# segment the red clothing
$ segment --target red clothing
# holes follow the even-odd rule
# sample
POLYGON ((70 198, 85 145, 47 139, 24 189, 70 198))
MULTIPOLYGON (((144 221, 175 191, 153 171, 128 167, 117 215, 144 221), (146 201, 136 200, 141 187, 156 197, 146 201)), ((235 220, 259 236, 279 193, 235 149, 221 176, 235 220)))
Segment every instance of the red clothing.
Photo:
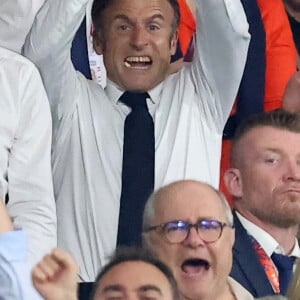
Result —
MULTIPOLYGON (((266 63, 265 82, 264 109, 267 111, 281 107, 282 99, 287 82, 296 71, 297 53, 288 19, 283 5, 282 0, 257 0, 266 34, 266 63)), ((183 55, 185 55, 193 34, 196 29, 196 24, 192 14, 187 5, 185 0, 179 0, 181 12, 181 23, 179 29, 179 39, 183 55)), ((221 179, 220 188, 226 195, 230 199, 222 179, 224 171, 230 167, 230 158, 231 140, 223 140, 221 164, 221 179)))
POLYGON ((179 4, 181 17, 181 21, 179 25, 179 37, 180 45, 183 56, 187 53, 187 50, 190 44, 192 37, 196 30, 196 22, 194 17, 185 0, 179 0, 178 2, 179 4))
POLYGON ((297 51, 294 42, 292 33, 287 15, 282 0, 257 0, 261 13, 265 28, 266 34, 267 50, 266 48, 267 58, 266 78, 265 95, 265 111, 267 111, 278 108, 281 106, 283 94, 288 81, 296 71, 297 57, 297 51))

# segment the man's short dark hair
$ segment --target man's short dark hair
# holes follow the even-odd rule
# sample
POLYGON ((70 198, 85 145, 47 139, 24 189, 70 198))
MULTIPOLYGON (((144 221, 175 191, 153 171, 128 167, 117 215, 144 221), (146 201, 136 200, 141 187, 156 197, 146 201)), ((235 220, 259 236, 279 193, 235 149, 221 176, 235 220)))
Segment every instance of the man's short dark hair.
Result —
POLYGON ((164 274, 168 281, 170 285, 172 292, 173 300, 179 300, 179 293, 176 281, 170 269, 162 262, 156 258, 153 254, 146 250, 138 247, 121 247, 118 248, 108 264, 104 266, 104 267, 97 276, 94 285, 93 290, 91 294, 91 300, 93 300, 95 296, 98 287, 101 280, 104 276, 106 274, 114 267, 122 263, 127 262, 143 262, 151 265, 155 267, 164 274))
MULTIPOLYGON (((93 2, 91 14, 92 16, 92 22, 95 28, 96 33, 102 30, 104 25, 102 22, 103 18, 102 14, 105 9, 114 2, 118 0, 94 0, 93 2)), ((174 34, 179 25, 180 19, 180 10, 178 2, 178 0, 167 0, 170 4, 173 9, 174 13, 174 21, 172 25, 174 34)), ((149 0, 144 0, 147 1, 149 0)))
POLYGON ((300 115, 296 113, 289 112, 281 109, 279 109, 272 111, 268 112, 264 112, 257 114, 252 115, 243 122, 239 126, 236 131, 234 137, 232 141, 231 156, 231 163, 234 168, 236 163, 236 158, 238 155, 239 150, 238 144, 241 139, 250 131, 255 128, 260 127, 269 126, 274 128, 288 131, 296 133, 300 133, 300 115))

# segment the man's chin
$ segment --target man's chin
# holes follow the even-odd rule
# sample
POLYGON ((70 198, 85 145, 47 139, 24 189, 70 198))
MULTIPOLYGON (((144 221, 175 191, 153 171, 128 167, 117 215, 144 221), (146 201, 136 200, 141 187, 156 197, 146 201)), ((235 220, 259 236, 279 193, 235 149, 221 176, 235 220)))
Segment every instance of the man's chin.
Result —
POLYGON ((194 300, 204 299, 207 298, 206 295, 205 290, 199 290, 199 287, 196 288, 198 289, 192 288, 194 289, 190 288, 188 290, 186 286, 184 290, 180 290, 180 296, 181 299, 194 300))

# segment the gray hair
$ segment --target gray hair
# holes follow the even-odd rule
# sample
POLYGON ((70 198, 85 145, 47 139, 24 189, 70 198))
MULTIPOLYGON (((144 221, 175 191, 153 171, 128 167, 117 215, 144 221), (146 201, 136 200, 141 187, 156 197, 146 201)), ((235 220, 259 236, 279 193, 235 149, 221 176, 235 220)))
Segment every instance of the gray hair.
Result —
MULTIPOLYGON (((155 213, 155 209, 158 199, 160 199, 160 201, 164 201, 165 198, 160 196, 165 190, 170 188, 170 187, 179 184, 177 183, 192 182, 197 183, 201 183, 203 182, 192 180, 179 180, 181 181, 174 182, 159 189, 153 192, 150 196, 148 200, 145 205, 143 216, 143 231, 144 231, 151 226, 151 222, 154 217, 155 213)), ((210 185, 205 183, 208 187, 212 189, 218 196, 224 208, 228 225, 233 226, 233 216, 232 211, 226 198, 224 194, 210 185)))

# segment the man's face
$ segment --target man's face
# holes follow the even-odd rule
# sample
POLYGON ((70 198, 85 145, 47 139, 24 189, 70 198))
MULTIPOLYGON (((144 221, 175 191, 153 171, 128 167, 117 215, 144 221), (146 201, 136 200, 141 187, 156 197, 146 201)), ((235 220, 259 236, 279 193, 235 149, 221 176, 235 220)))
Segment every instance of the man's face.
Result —
MULTIPOLYGON (((195 228, 191 228, 190 233, 184 241, 176 244, 171 244, 163 237, 161 232, 157 231, 150 231, 145 234, 145 244, 151 250, 165 263, 171 268, 178 284, 180 293, 184 298, 193 299, 201 299, 206 298, 215 299, 228 288, 227 282, 227 278, 232 266, 232 247, 234 240, 234 231, 232 228, 225 226, 221 237, 216 241, 212 243, 205 243, 198 234, 195 228)), ((155 207, 155 213, 150 225, 153 226, 175 220, 180 220, 189 222, 194 224, 201 219, 212 219, 227 223, 226 217, 223 206, 215 191, 206 185, 193 182, 186 182, 176 186, 162 194, 161 193, 162 201, 158 200, 155 207)))
POLYGON ((238 157, 236 169, 231 169, 226 172, 225 177, 230 178, 227 185, 229 190, 235 197, 235 207, 246 217, 250 220, 266 230, 270 226, 275 226, 283 228, 294 226, 300 222, 300 134, 267 126, 262 126, 250 130, 238 143, 238 157))
POLYGON ((94 300, 103 300, 118 299, 135 300, 139 299, 142 300, 146 299, 161 300, 173 300, 172 290, 168 280, 162 272, 153 265, 140 261, 126 261, 115 266, 105 274, 98 284, 94 300))
POLYGON ((148 91, 165 79, 169 68, 171 55, 175 53, 177 40, 177 32, 173 33, 172 25, 174 20, 174 12, 170 4, 167 0, 124 0, 122 1, 113 1, 105 10, 103 14, 104 31, 102 35, 102 41, 95 42, 94 46, 97 52, 103 54, 104 63, 107 71, 108 78, 125 90, 136 91, 148 91))

